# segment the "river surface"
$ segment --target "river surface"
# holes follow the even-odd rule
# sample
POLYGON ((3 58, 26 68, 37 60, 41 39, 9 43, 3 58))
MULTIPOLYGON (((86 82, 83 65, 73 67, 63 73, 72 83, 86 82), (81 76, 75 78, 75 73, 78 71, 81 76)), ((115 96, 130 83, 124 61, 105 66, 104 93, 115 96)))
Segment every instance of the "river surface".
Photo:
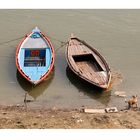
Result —
POLYGON ((0 10, 0 86, 0 105, 15 105, 17 104, 24 105, 25 96, 28 101, 27 105, 30 107, 50 107, 75 108, 83 106, 95 108, 96 107, 100 108, 110 106, 125 107, 124 98, 115 96, 115 91, 125 91, 127 100, 132 95, 137 94, 139 97, 140 91, 140 15, 140 10, 0 10), (21 39, 25 34, 30 32, 37 25, 41 30, 43 32, 50 37, 55 49, 55 66, 53 71, 47 80, 35 87, 26 82, 17 71, 15 64, 15 50, 21 39), (73 75, 67 66, 65 58, 65 47, 62 42, 67 42, 71 32, 73 33, 86 42, 94 47, 104 56, 111 68, 113 75, 112 88, 108 91, 101 91, 96 89, 96 88, 85 83, 73 75))

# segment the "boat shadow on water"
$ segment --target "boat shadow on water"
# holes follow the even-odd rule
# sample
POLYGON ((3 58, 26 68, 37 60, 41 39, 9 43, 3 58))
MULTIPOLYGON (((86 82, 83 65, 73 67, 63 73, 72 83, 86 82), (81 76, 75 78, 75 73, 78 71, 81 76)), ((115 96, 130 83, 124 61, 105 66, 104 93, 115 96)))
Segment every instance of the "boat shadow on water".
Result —
POLYGON ((23 77, 19 72, 17 69, 17 75, 16 73, 17 79, 17 80, 19 84, 25 92, 25 96, 27 96, 26 93, 30 96, 35 100, 42 94, 44 93, 44 92, 49 86, 54 78, 55 68, 53 68, 53 69, 49 76, 42 82, 35 86, 33 85, 24 78, 23 77))
POLYGON ((70 84, 74 85, 78 90, 78 91, 83 93, 83 94, 88 96, 93 99, 98 101, 105 105, 107 105, 109 103, 111 95, 111 91, 101 89, 85 81, 78 77, 75 73, 71 71, 71 70, 67 65, 66 70, 66 75, 68 78, 70 82, 70 84))

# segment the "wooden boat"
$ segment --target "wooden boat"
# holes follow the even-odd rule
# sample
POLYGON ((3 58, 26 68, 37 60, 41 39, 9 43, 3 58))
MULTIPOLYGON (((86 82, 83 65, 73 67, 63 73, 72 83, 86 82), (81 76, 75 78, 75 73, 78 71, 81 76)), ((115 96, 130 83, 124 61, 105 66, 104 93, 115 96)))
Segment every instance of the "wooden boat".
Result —
POLYGON ((90 83, 98 87, 103 89, 107 89, 109 87, 111 79, 111 74, 110 69, 107 63, 101 54, 95 49, 89 45, 84 41, 83 41, 78 38, 71 35, 71 36, 66 49, 66 56, 67 62, 70 68, 76 75, 90 83))
POLYGON ((17 47, 16 52, 16 58, 15 56, 16 62, 16 66, 21 75, 32 84, 36 85, 42 81, 49 75, 53 68, 54 64, 54 49, 52 44, 47 36, 45 36, 36 26, 36 28, 32 30, 32 32, 26 35, 22 40, 17 47))

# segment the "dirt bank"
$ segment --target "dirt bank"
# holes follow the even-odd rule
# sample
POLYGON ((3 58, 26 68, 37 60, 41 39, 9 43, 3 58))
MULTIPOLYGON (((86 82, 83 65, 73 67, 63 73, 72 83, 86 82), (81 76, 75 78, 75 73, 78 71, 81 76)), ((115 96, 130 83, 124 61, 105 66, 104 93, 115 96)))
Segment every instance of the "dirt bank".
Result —
POLYGON ((57 109, 26 109, 25 107, 19 106, 10 106, 4 107, 6 106, 0 106, 0 128, 70 128, 120 128, 140 128, 140 119, 139 114, 140 116, 140 110, 139 108, 127 111, 119 111, 118 113, 114 113, 94 114, 88 114, 84 113, 79 110, 57 109))

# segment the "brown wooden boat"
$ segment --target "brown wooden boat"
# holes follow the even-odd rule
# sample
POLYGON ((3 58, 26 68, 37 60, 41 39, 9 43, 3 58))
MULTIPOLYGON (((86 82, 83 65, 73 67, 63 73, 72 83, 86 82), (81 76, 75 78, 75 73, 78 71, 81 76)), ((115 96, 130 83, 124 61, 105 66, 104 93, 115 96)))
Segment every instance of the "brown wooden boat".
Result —
POLYGON ((72 35, 71 36, 66 49, 66 56, 67 62, 70 68, 76 75, 90 83, 98 87, 103 89, 107 89, 109 87, 111 79, 111 74, 110 69, 106 61, 105 60, 98 51, 89 45, 84 41, 83 41, 76 37, 72 35))

